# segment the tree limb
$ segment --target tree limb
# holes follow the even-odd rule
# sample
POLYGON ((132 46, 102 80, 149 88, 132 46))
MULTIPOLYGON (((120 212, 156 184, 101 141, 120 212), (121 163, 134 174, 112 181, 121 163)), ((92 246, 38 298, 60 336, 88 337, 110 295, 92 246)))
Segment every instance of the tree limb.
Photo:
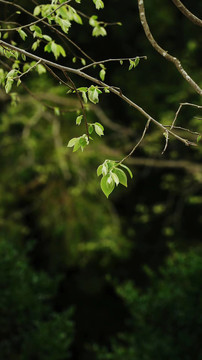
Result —
POLYGON ((26 56, 38 61, 41 60, 41 62, 50 66, 58 69, 64 72, 72 73, 76 75, 92 82, 98 85, 108 88, 109 91, 113 93, 119 97, 131 106, 137 110, 145 117, 149 120, 149 119, 155 124, 159 127, 160 127, 163 132, 167 131, 170 134, 177 139, 182 142, 187 146, 191 145, 196 146, 198 146, 196 144, 189 141, 176 134, 171 130, 165 128, 163 125, 153 118, 144 110, 138 105, 124 95, 123 95, 121 91, 115 89, 114 87, 107 84, 102 81, 95 78, 83 72, 78 69, 67 67, 43 58, 33 54, 15 46, 5 42, 6 41, 0 40, 0 45, 4 48, 10 49, 18 52, 25 55, 26 56))
POLYGON ((184 15, 192 22, 196 25, 197 25, 201 27, 202 27, 202 20, 194 15, 193 13, 188 10, 180 0, 172 0, 172 1, 175 5, 183 14, 184 15))
POLYGON ((183 68, 180 61, 175 57, 172 56, 157 43, 152 34, 148 25, 145 13, 144 0, 138 0, 138 4, 140 20, 142 24, 145 34, 149 41, 156 51, 160 53, 165 59, 173 63, 176 67, 179 72, 184 78, 192 87, 199 95, 202 95, 202 90, 199 86, 187 73, 183 68))

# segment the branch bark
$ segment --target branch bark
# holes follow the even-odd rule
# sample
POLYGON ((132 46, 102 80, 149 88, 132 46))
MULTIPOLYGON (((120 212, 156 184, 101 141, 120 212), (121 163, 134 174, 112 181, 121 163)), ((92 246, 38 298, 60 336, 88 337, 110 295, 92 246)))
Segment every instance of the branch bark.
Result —
POLYGON ((192 22, 196 25, 197 25, 201 27, 202 27, 202 20, 194 15, 193 13, 188 10, 180 0, 172 0, 172 1, 175 5, 183 14, 184 15, 192 22))
POLYGON ((199 95, 202 95, 202 90, 199 86, 188 74, 184 69, 182 66, 180 61, 175 57, 174 57, 167 52, 169 51, 164 50, 157 42, 154 38, 150 30, 146 17, 144 4, 144 0, 138 0, 138 4, 140 20, 147 38, 156 51, 162 55, 165 59, 173 63, 176 67, 178 71, 191 86, 199 95))

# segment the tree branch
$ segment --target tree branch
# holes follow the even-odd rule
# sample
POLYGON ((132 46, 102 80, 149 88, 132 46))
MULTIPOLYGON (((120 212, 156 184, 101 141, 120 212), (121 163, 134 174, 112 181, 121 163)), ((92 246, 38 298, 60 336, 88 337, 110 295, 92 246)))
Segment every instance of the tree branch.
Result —
POLYGON ((184 78, 192 87, 199 95, 202 95, 202 90, 199 86, 187 73, 183 68, 180 61, 175 57, 172 56, 157 43, 152 34, 148 25, 145 13, 144 2, 144 0, 138 0, 139 15, 145 34, 149 41, 156 51, 160 53, 163 57, 174 64, 179 72, 184 78))
MULTIPOLYGON (((4 29, 0 29, 0 33, 1 32, 16 31, 14 30, 18 31, 20 29, 32 26, 40 22, 43 22, 43 20, 47 19, 48 15, 49 16, 58 10, 63 6, 67 5, 67 4, 72 1, 71 0, 67 0, 67 1, 61 4, 45 16, 43 18, 39 18, 35 21, 21 26, 19 26, 15 28, 4 29)), ((1 0, 0 2, 5 2, 1 0)))
POLYGON ((59 35, 66 39, 69 42, 87 58, 91 61, 95 61, 82 49, 73 41, 66 35, 62 32, 55 28, 50 24, 44 20, 32 14, 32 13, 25 9, 21 6, 12 2, 5 0, 0 0, 0 3, 2 3, 6 4, 11 5, 24 12, 29 15, 29 16, 41 21, 44 25, 48 26, 51 30, 55 32, 59 35))
POLYGON ((103 63, 112 62, 123 61, 136 60, 134 59, 138 58, 142 59, 140 58, 147 60, 147 56, 135 56, 137 57, 129 58, 122 58, 108 59, 94 62, 90 64, 84 66, 79 69, 79 70, 83 71, 82 70, 92 67, 96 65, 105 64, 103 63))
POLYGON ((198 25, 198 26, 202 27, 202 21, 201 19, 197 17, 184 6, 180 0, 172 0, 172 1, 175 5, 183 14, 184 15, 192 22, 196 25, 198 25))
POLYGON ((11 49, 25 55, 26 56, 38 61, 41 60, 41 62, 50 66, 58 69, 64 72, 72 73, 76 75, 92 82, 100 86, 106 87, 109 91, 113 93, 119 97, 131 106, 137 110, 145 117, 149 120, 149 119, 155 124, 159 127, 160 127, 163 132, 167 131, 170 134, 177 139, 182 142, 187 146, 192 145, 197 146, 196 144, 189 141, 176 134, 171 130, 166 129, 163 125, 153 118, 144 110, 138 105, 131 100, 129 98, 122 94, 122 92, 115 89, 114 87, 107 84, 102 81, 95 78, 83 72, 78 69, 76 69, 61 65, 57 63, 50 61, 38 56, 24 50, 8 43, 2 40, 0 40, 0 45, 4 48, 11 49))

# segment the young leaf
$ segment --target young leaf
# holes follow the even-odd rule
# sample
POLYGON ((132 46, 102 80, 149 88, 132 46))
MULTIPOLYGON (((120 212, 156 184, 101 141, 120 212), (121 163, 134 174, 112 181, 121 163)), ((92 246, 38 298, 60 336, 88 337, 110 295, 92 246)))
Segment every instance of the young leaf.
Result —
POLYGON ((121 166, 127 170, 131 178, 133 178, 133 175, 131 171, 126 165, 120 164, 120 166, 121 166))
POLYGON ((108 198, 111 193, 114 189, 115 185, 115 183, 112 177, 108 173, 108 175, 102 177, 100 185, 101 185, 101 188, 107 198, 108 198))
POLYGON ((83 91, 82 92, 82 97, 85 104, 87 104, 88 101, 86 93, 83 91))
POLYGON ((76 120, 76 125, 80 125, 83 117, 83 115, 81 115, 77 117, 76 120))
POLYGON ((33 13, 34 16, 38 16, 40 14, 41 10, 40 6, 36 6, 33 13))
POLYGON ((102 173, 102 169, 103 165, 100 165, 97 169, 97 176, 100 176, 102 173))
POLYGON ((197 138, 197 143, 201 140, 201 136, 200 134, 197 138))
POLYGON ((96 123, 94 124, 95 132, 98 133, 96 134, 100 136, 104 135, 103 129, 104 131, 104 129, 102 125, 98 123, 96 123))
POLYGON ((37 65, 37 70, 40 75, 43 73, 46 73, 46 69, 42 64, 38 64, 40 65, 37 65))
POLYGON ((72 138, 68 143, 67 147, 73 147, 76 143, 78 140, 77 138, 72 138))
POLYGON ((107 33, 104 27, 98 25, 96 26, 95 26, 93 30, 92 35, 96 37, 101 36, 106 36, 107 34, 107 33))
POLYGON ((119 179, 117 175, 113 172, 111 172, 111 175, 117 186, 119 183, 119 179))
POLYGON ((97 89, 98 88, 92 85, 90 86, 92 87, 88 88, 88 97, 91 102, 95 104, 97 104, 99 101, 99 93, 101 93, 101 91, 97 89))
POLYGON ((99 9, 104 8, 104 4, 102 0, 93 0, 93 1, 95 5, 97 10, 98 9, 99 11, 99 9))
POLYGON ((94 129, 93 125, 91 124, 88 125, 88 130, 89 134, 93 134, 92 133, 94 129))
POLYGON ((127 177, 123 170, 122 170, 118 168, 114 168, 113 171, 118 177, 120 183, 126 187, 127 187, 127 177))
POLYGON ((103 69, 102 69, 99 74, 102 81, 104 81, 106 73, 107 72, 103 69))
POLYGON ((6 83, 5 88, 6 93, 9 93, 12 87, 12 85, 14 81, 12 78, 8 78, 6 83))
POLYGON ((78 139, 77 140, 74 146, 73 151, 74 152, 76 152, 81 146, 78 139))
POLYGON ((134 64, 134 68, 139 64, 140 58, 138 57, 136 57, 134 64))
POLYGON ((21 38, 24 40, 26 39, 27 35, 22 29, 19 29, 18 32, 21 38))

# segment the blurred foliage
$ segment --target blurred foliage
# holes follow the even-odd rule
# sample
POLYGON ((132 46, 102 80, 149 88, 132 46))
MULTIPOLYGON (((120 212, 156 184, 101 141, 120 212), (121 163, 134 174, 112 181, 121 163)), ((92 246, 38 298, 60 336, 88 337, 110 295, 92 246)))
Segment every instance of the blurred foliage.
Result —
POLYGON ((51 279, 46 273, 42 272, 38 273, 32 269, 27 260, 25 253, 14 245, 10 241, 1 239, 0 244, 0 286, 1 290, 0 305, 0 352, 2 358, 10 360, 16 359, 23 360, 33 359, 40 360, 61 360, 71 358, 70 348, 74 333, 74 328, 72 320, 72 308, 58 314, 54 310, 54 300, 57 290, 58 279, 51 279))
POLYGON ((111 350, 97 348, 97 359, 102 360, 130 360, 139 359, 148 360, 155 359, 159 360, 170 359, 176 360, 183 359, 190 360, 194 358, 199 360, 202 354, 200 345, 202 320, 201 313, 202 308, 201 295, 201 280, 202 274, 201 249, 195 249, 185 254, 174 252, 172 256, 168 258, 166 265, 162 267, 158 276, 147 269, 151 281, 150 286, 146 292, 139 291, 131 281, 117 287, 117 291, 124 301, 129 310, 129 318, 126 326, 127 330, 120 334, 117 339, 112 341, 111 350))

